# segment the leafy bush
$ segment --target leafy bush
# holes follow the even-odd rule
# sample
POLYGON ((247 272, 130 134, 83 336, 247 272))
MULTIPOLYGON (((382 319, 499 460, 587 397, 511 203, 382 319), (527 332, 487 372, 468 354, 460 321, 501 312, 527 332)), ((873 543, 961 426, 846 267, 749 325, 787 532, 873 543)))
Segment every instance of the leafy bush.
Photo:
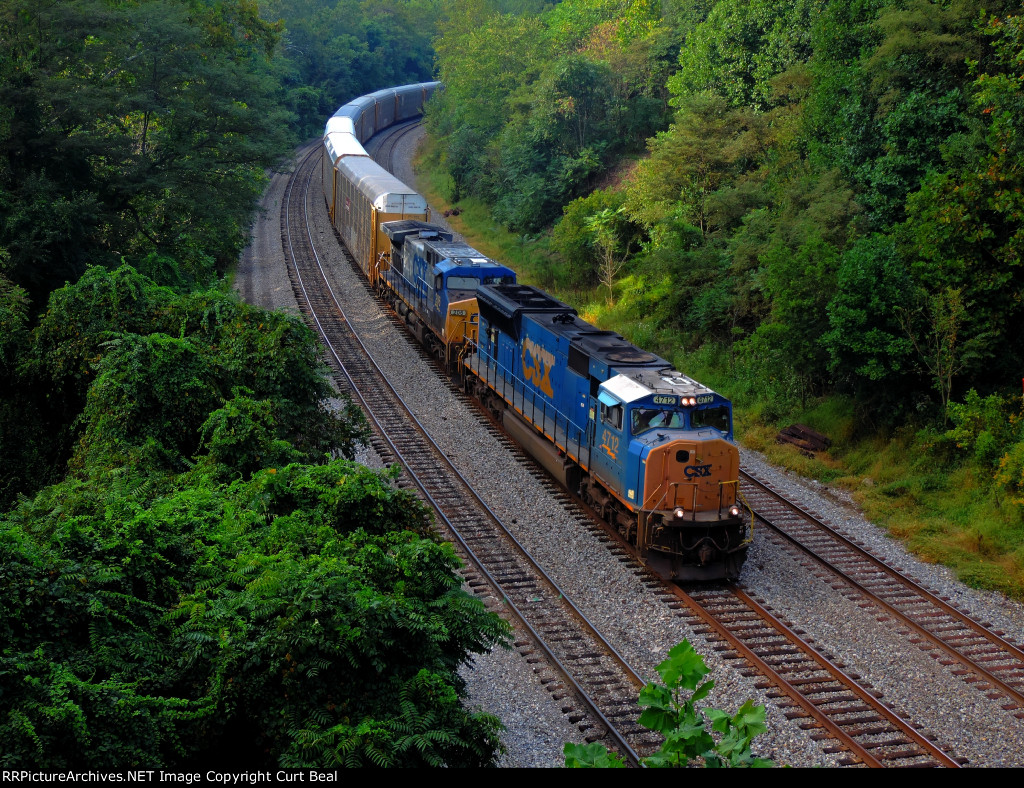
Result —
MULTIPOLYGON (((767 730, 764 724, 765 708, 746 701, 733 716, 719 709, 697 707, 697 702, 705 698, 714 686, 714 681, 700 683, 710 671, 688 641, 684 640, 670 651, 667 659, 657 666, 657 670, 664 684, 650 683, 640 692, 639 703, 644 710, 639 719, 640 724, 662 735, 664 740, 658 752, 641 760, 643 765, 651 767, 684 767, 694 761, 708 767, 766 767, 774 765, 772 761, 755 757, 750 750, 754 738, 767 730)), ((599 744, 581 745, 567 743, 564 748, 567 767, 619 767, 624 765, 621 759, 599 744)))
POLYGON ((471 652, 482 652, 506 638, 507 626, 462 590, 454 551, 430 533, 428 512, 409 493, 395 489, 389 477, 339 459, 324 466, 290 465, 226 485, 207 479, 200 468, 178 479, 177 488, 153 497, 145 483, 69 481, 45 491, 0 520, 0 672, 5 690, 0 697, 0 763, 6 768, 96 768, 171 767, 205 762, 235 766, 424 765, 480 766, 491 762, 499 749, 497 719, 462 708, 463 684, 456 671, 471 652))
POLYGON ((955 445, 965 455, 984 467, 993 468, 1013 443, 1024 438, 1024 432, 1021 427, 1024 404, 1019 397, 1006 398, 996 394, 982 397, 972 388, 966 395, 963 403, 950 402, 947 407, 947 414, 954 427, 945 433, 944 440, 955 445))
POLYGON ((1024 507, 1024 439, 1013 445, 1000 459, 995 478, 996 482, 1001 485, 1012 493, 1012 501, 1016 506, 1024 507))
MULTIPOLYGON (((327 403, 334 396, 314 336, 296 317, 243 304, 233 295, 214 290, 179 295, 124 265, 113 271, 91 266, 79 281, 53 292, 48 308, 23 351, 20 397, 40 402, 40 423, 54 436, 48 460, 60 467, 74 451, 76 470, 92 465, 101 470, 130 462, 180 473, 191 462, 204 441, 201 433, 211 413, 245 390, 247 400, 263 403, 274 432, 270 440, 287 440, 300 454, 290 458, 314 463, 333 450, 351 457, 355 443, 364 436, 365 424, 358 410, 346 405, 336 414, 327 403)), ((217 444, 224 449, 223 434, 217 444)))

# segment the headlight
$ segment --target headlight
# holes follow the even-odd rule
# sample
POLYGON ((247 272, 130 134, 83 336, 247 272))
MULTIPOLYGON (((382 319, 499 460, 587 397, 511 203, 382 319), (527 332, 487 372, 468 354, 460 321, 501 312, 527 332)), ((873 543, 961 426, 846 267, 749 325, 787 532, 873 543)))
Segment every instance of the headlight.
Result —
POLYGON ((686 513, 682 507, 678 507, 674 510, 673 514, 675 518, 680 520, 684 518, 686 513))
POLYGON ((730 515, 737 518, 740 514, 740 507, 733 505, 729 510, 730 515))

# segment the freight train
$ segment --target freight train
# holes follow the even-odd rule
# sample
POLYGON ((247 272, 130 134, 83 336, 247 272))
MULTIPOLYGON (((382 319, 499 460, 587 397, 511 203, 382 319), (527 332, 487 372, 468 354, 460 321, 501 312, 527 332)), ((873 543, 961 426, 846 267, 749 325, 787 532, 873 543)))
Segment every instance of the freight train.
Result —
POLYGON ((323 191, 331 221, 376 292, 404 318, 411 332, 541 465, 617 529, 655 569, 680 581, 737 578, 752 538, 752 517, 742 504, 738 485, 739 457, 734 441, 730 400, 674 369, 669 362, 585 321, 571 307, 537 288, 517 283, 515 271, 453 238, 451 233, 431 222, 426 200, 369 158, 361 144, 386 127, 418 116, 440 83, 430 82, 379 91, 346 104, 328 121, 323 142, 323 191))

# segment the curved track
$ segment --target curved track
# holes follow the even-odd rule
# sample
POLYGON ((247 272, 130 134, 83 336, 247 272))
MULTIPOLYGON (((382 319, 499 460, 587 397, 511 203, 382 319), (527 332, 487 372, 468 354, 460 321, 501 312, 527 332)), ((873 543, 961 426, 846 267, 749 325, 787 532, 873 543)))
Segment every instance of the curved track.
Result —
POLYGON ((395 124, 376 135, 366 144, 372 148, 368 152, 375 161, 393 174, 395 170, 395 154, 398 143, 409 133, 423 124, 422 118, 395 124))
MULTIPOLYGON (((833 741, 830 750, 846 752, 845 763, 872 766, 958 766, 957 762, 876 698, 873 691, 799 637, 799 630, 779 620, 736 586, 718 586, 688 594, 651 577, 646 585, 694 625, 719 641, 728 658, 742 659, 750 666, 742 672, 762 675, 761 686, 782 698, 788 716, 803 727, 820 731, 812 736, 833 741)), ((556 696, 573 691, 592 722, 569 704, 562 709, 594 739, 608 735, 612 746, 632 757, 655 743, 635 725, 635 694, 639 679, 599 637, 586 644, 560 619, 546 619, 547 609, 561 594, 538 567, 529 568, 531 579, 524 582, 524 551, 517 545, 514 569, 506 574, 490 571, 484 557, 469 582, 474 587, 526 582, 526 592, 515 595, 500 590, 532 635, 516 644, 529 660, 544 659, 562 674, 554 685, 556 696), (554 639, 569 638, 574 645, 568 652, 586 661, 612 658, 618 678, 608 681, 600 664, 596 671, 602 678, 588 690, 586 679, 574 690, 568 675, 579 668, 542 643, 545 636, 554 639), (587 693, 613 698, 603 707, 587 693), (612 731, 620 723, 624 731, 618 744, 612 731), (535 650, 547 652, 545 657, 528 656, 535 650), (530 614, 543 610, 542 616, 530 618, 530 614)), ((475 496, 453 468, 435 469, 444 459, 440 452, 418 457, 429 438, 410 413, 392 423, 387 414, 402 407, 396 395, 373 389, 364 399, 369 413, 381 412, 377 450, 410 468, 410 483, 416 484, 457 535, 471 561, 473 550, 485 556, 512 537, 499 534, 503 527, 475 496), (439 480, 460 490, 434 490, 439 480), (479 513, 464 523, 461 519, 472 507, 479 513), (475 521, 481 511, 490 524, 485 527, 475 521)), ((304 255, 314 254, 311 243, 286 223, 305 210, 304 201, 285 201, 281 215, 296 261, 292 266, 297 297, 310 304, 310 319, 324 338, 348 390, 365 389, 366 383, 355 381, 372 362, 357 343, 346 347, 340 338, 349 329, 317 264, 303 261, 304 255)), ((413 121, 390 129, 374 139, 375 160, 392 170, 394 152, 400 139, 419 124, 413 121)), ((767 502, 755 494, 754 481, 747 475, 746 496, 755 509, 763 509, 762 524, 769 526, 767 502)), ((623 562, 631 550, 611 533, 604 539, 623 562)), ((520 462, 533 462, 507 438, 505 442, 520 462)), ((1003 683, 1012 690, 1015 676, 1024 675, 1013 666, 1003 683)), ((563 501, 569 496, 550 479, 547 486, 563 501)), ((499 553, 494 565, 506 568, 511 559, 499 553)), ((1001 686, 993 682, 981 685, 985 689, 1001 686)), ((601 530, 593 520, 585 527, 601 530)), ((580 621, 576 610, 567 616, 580 621)), ((392 314, 396 326, 404 322, 392 314)), ((423 350, 424 359, 434 359, 423 350)))
POLYGON ((532 643, 518 642, 521 651, 536 649, 559 678, 548 687, 563 703, 563 709, 591 740, 602 739, 635 765, 639 753, 654 746, 650 733, 637 724, 636 694, 644 682, 533 560, 437 447, 385 378, 347 320, 321 266, 305 218, 311 192, 308 185, 316 171, 316 154, 303 160, 292 179, 282 206, 283 241, 294 289, 304 316, 322 338, 341 388, 360 401, 377 434, 376 446, 382 454, 402 464, 406 483, 416 486, 462 549, 464 556, 476 566, 476 574, 466 577, 471 586, 489 585, 502 604, 526 629, 532 643))

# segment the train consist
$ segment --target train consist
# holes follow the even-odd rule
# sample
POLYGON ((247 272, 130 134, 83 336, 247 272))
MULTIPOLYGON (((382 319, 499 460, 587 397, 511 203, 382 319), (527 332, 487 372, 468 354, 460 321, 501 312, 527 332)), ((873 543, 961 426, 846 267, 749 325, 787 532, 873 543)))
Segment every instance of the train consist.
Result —
POLYGON ((418 116, 439 83, 425 83, 376 92, 344 105, 328 122, 324 137, 323 173, 324 194, 332 222, 377 293, 403 317, 414 335, 552 475, 615 526, 656 569, 681 581, 737 578, 752 536, 752 521, 740 501, 738 485, 739 457, 733 439, 731 402, 675 369, 668 362, 580 319, 574 309, 535 287, 517 284, 515 271, 455 240, 448 231, 431 223, 425 199, 368 158, 361 144, 383 128, 418 116))

